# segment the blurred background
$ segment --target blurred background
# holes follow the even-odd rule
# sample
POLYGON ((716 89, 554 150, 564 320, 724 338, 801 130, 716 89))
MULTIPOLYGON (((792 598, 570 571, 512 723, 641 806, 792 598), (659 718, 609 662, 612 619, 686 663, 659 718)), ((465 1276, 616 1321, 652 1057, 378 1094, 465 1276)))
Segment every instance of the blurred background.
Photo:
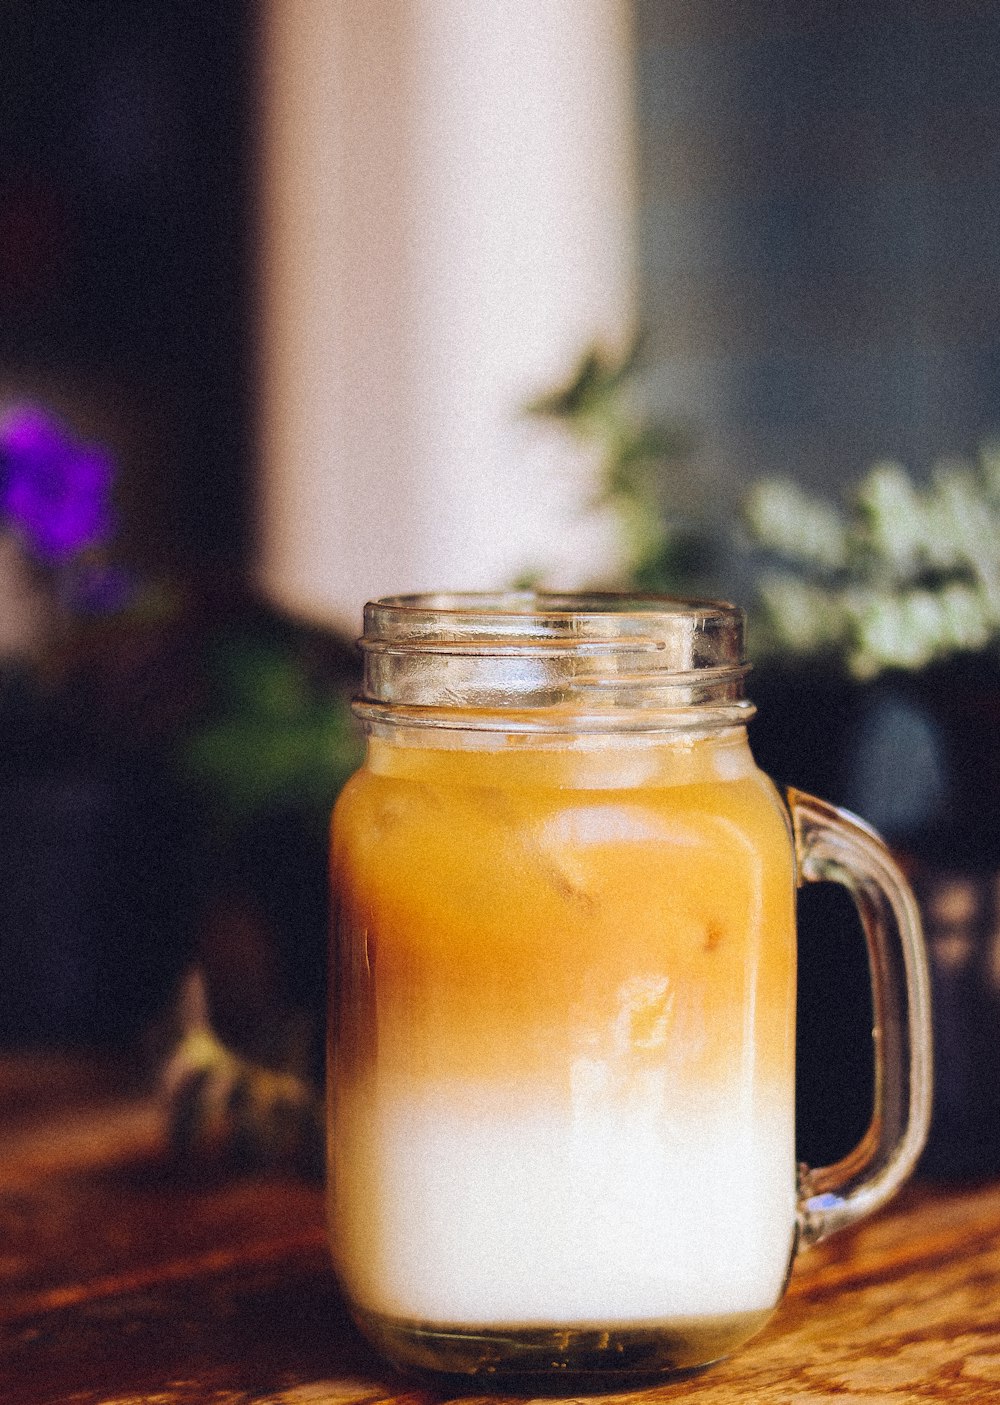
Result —
MULTIPOLYGON (((758 756, 776 775, 856 808, 886 831, 920 883, 937 966, 940 1047, 947 1049, 936 1164, 958 1172, 1000 1165, 997 1094, 975 1072, 997 1061, 998 893, 1000 541, 1000 210, 994 195, 1000 160, 1000 13, 974 0, 756 5, 672 0, 215 0, 212 5, 144 0, 10 0, 0 8, 0 398, 6 417, 0 663, 2 882, 0 1038, 9 1045, 135 1040, 161 1017, 192 960, 208 973, 210 1018, 227 1043, 268 1064, 313 1070, 325 926, 324 823, 358 750, 346 705, 363 600, 401 590, 599 583, 735 595, 749 610, 758 652, 758 756), (10 487, 37 462, 23 446, 26 413, 47 424, 45 511, 57 511, 82 454, 99 450, 110 467, 110 517, 60 556, 42 551, 10 487)), ((829 1049, 829 989, 847 990, 849 1068, 814 1056, 836 1124, 806 1126, 821 1159, 860 1115, 842 1084, 870 1077, 857 951, 839 965, 823 936, 804 1036, 829 1049)))
MULTIPOLYGON (((308 429, 345 522, 380 545, 390 504, 357 491, 350 469, 370 473, 387 440, 405 445, 416 478, 417 417, 444 419, 442 380, 475 394, 467 361, 523 358, 523 402, 565 376, 591 343, 646 329, 644 394, 698 431, 697 470, 676 487, 680 505, 732 510, 750 477, 787 471, 832 493, 879 457, 898 457, 920 475, 939 455, 972 451, 997 426, 999 213, 992 195, 1000 152, 995 90, 1000 51, 994 7, 984 4, 691 6, 677 2, 513 7, 503 16, 450 4, 138 3, 11 3, 2 7, 0 191, 0 380, 6 393, 44 397, 116 451, 127 549, 145 564, 244 571, 282 529, 256 520, 263 447, 296 433, 261 424, 282 413, 261 381, 264 368, 295 359, 299 397, 319 397, 309 353, 354 364, 326 371, 327 410, 308 429), (349 427, 352 455, 345 454, 330 400, 339 389, 367 394, 349 427), (281 344, 296 311, 297 326, 298 352, 281 344)), ((308 466, 263 464, 267 474, 305 474, 308 466)), ((436 584, 452 576, 448 559, 427 566, 436 584)), ((409 583, 389 565, 378 579, 387 588, 409 583)), ((272 576, 292 549, 279 536, 272 576)), ((336 611, 354 629, 354 600, 336 611)), ((470 489, 456 503, 476 517, 470 489)), ((430 492, 439 519, 449 504, 430 492)))
POLYGON ((76 4, 5 4, 0 19, 0 381, 6 398, 29 397, 56 406, 84 435, 107 442, 118 458, 123 541, 144 567, 239 569, 247 559, 252 460, 253 167, 255 140, 255 15, 249 6, 224 3, 210 7, 118 3, 76 4))

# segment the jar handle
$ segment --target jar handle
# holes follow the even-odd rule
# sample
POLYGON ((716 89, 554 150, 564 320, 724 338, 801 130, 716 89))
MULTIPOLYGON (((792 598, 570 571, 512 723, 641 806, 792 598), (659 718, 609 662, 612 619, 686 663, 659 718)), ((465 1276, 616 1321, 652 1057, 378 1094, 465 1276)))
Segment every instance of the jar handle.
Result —
POLYGON ((896 1192, 913 1169, 926 1141, 930 1121, 932 1076, 930 984, 919 914, 913 892, 880 836, 856 816, 790 787, 785 794, 791 815, 800 882, 834 881, 848 889, 858 909, 866 938, 873 995, 875 1068, 873 1113, 867 1132, 851 1153, 828 1167, 799 1166, 798 1197, 799 1244, 810 1245, 880 1207, 896 1192))

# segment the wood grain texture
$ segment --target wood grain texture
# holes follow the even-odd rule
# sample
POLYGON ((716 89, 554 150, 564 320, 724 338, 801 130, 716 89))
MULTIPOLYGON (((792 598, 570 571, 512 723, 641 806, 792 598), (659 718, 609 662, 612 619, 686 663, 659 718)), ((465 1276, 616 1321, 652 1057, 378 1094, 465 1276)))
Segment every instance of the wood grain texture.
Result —
MULTIPOLYGON (((316 1405, 437 1405, 447 1397, 401 1379, 378 1361, 350 1326, 328 1265, 320 1188, 277 1178, 186 1179, 172 1168, 162 1146, 157 1105, 118 1073, 80 1064, 0 1061, 0 1387, 2 1405, 316 1405)), ((908 1190, 888 1212, 802 1256, 781 1309, 765 1332, 733 1359, 687 1379, 602 1400, 685 1400, 703 1404, 865 1401, 869 1405, 927 1401, 984 1402, 1000 1399, 1000 1184, 948 1189, 917 1185, 908 1190)), ((505 1398, 472 1392, 452 1398, 468 1402, 505 1398)))

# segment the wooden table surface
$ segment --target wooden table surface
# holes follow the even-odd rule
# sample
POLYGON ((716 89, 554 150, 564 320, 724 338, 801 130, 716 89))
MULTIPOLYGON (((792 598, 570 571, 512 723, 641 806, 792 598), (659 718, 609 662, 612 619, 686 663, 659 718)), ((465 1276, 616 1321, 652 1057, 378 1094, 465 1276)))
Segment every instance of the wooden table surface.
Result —
MULTIPOLYGON (((321 1190, 290 1178, 181 1176, 163 1153, 159 1109, 122 1071, 67 1060, 0 1059, 0 1402, 4 1405, 315 1405, 384 1402, 436 1405, 445 1395, 408 1382, 380 1363, 351 1328, 325 1256, 321 1190)), ((1000 1185, 942 1188, 917 1184, 881 1215, 801 1257, 780 1312, 765 1331, 732 1360, 685 1380, 603 1400, 682 1400, 712 1405, 737 1401, 818 1402, 1000 1401, 1000 1185)), ((462 1400, 502 1398, 469 1392, 462 1400)))

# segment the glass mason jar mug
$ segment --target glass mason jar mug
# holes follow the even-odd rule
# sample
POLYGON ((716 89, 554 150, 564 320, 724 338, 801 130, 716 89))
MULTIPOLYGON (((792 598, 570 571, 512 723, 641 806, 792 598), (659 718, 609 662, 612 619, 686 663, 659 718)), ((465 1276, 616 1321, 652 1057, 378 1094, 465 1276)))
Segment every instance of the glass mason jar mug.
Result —
POLYGON ((747 744, 742 612, 725 603, 614 596, 511 594, 396 597, 365 607, 365 690, 355 705, 368 733, 368 758, 340 795, 333 822, 335 941, 330 1064, 330 1224, 335 1267, 356 1322, 388 1358, 404 1368, 513 1378, 556 1374, 586 1383, 692 1368, 725 1356, 763 1326, 781 1297, 796 1246, 813 1242, 884 1203, 912 1169, 926 1136, 930 1099, 930 1026, 924 953, 913 896, 878 836, 852 817, 799 792, 783 797, 755 764, 747 744), (855 898, 867 936, 876 1016, 877 1071, 872 1124, 858 1149, 831 1168, 795 1167, 794 1139, 795 883, 821 879, 844 883, 855 898))

